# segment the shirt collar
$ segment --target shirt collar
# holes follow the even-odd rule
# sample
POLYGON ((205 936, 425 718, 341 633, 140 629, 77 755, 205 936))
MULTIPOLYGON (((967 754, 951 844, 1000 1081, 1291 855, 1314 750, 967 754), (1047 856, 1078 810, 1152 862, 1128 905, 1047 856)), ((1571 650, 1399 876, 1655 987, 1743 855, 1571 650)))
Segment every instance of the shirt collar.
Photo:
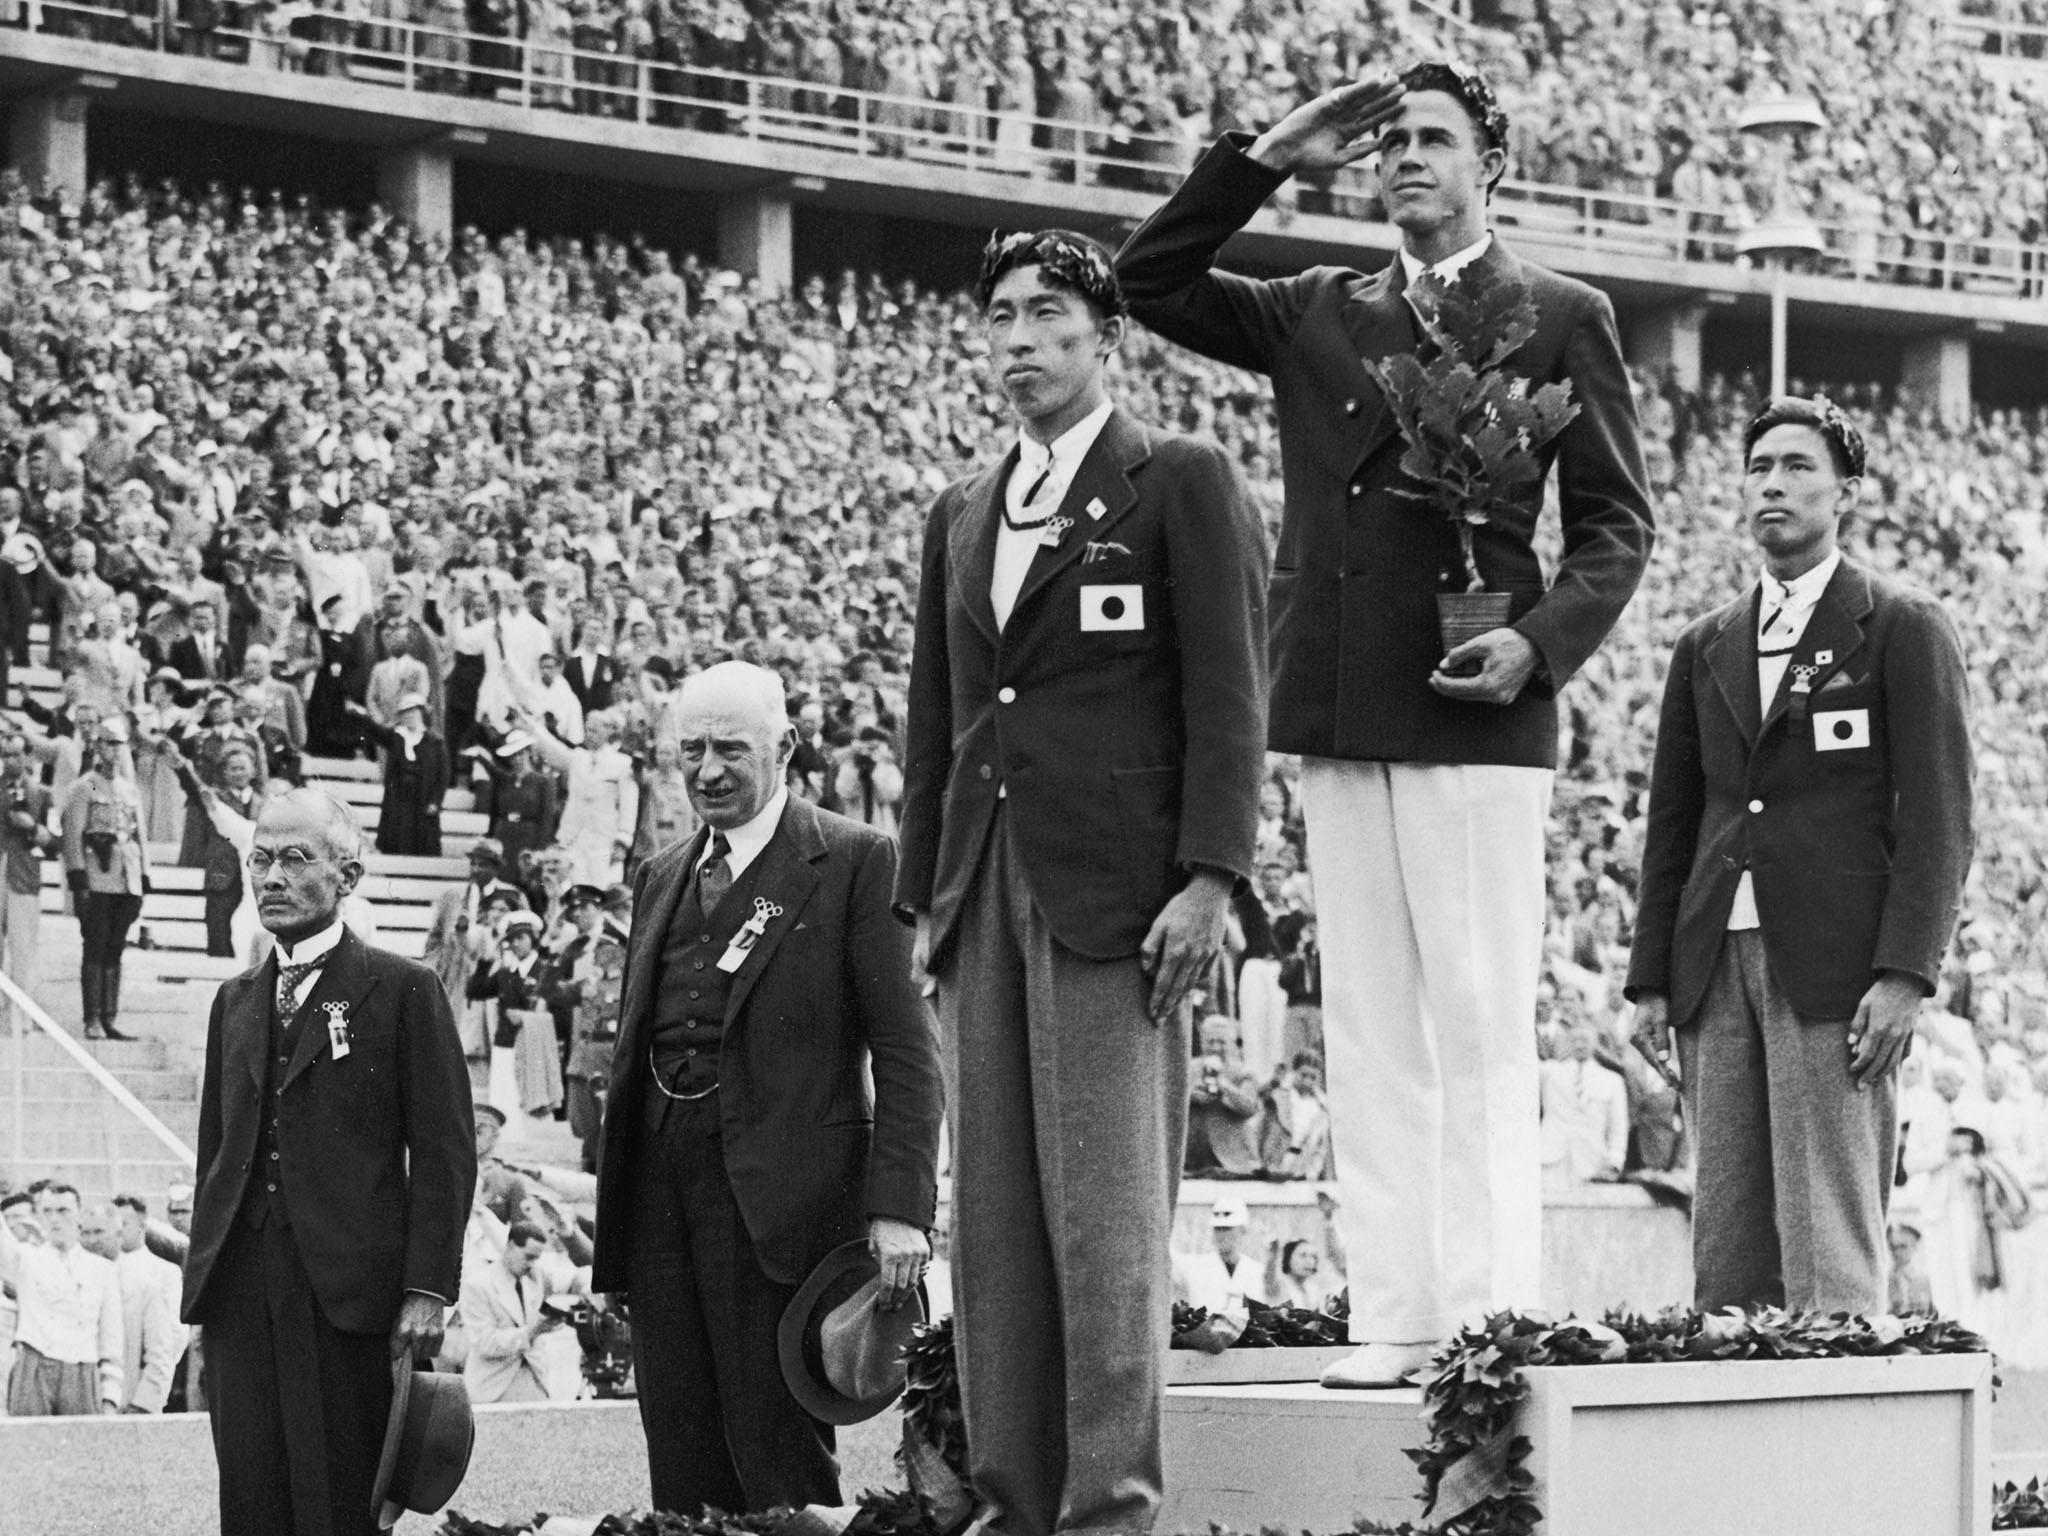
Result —
POLYGON ((294 947, 279 939, 276 948, 280 965, 303 965, 328 956, 338 944, 344 930, 344 923, 337 917, 329 926, 302 940, 294 947))
POLYGON ((1767 598, 1780 607, 1795 609, 1809 609, 1816 604, 1843 559, 1837 549, 1813 568, 1788 582, 1781 582, 1766 571, 1762 577, 1767 598))
POLYGON ((1404 244, 1398 252, 1407 284, 1413 285, 1425 270, 1432 272, 1444 280, 1455 278, 1464 268, 1480 257, 1488 250, 1493 238, 1490 229, 1476 242, 1426 267, 1404 244))
MULTIPOLYGON (((776 831, 788 800, 787 784, 779 787, 773 797, 755 817, 738 827, 724 831, 730 851, 729 862, 735 871, 751 862, 765 847, 776 831)), ((707 838, 705 854, 708 858, 710 842, 707 838)))
POLYGON ((1027 467, 1034 473, 1050 460, 1070 475, 1086 455, 1114 410, 1114 403, 1107 399, 1048 445, 1041 445, 1027 434, 1019 434, 1020 467, 1027 467))

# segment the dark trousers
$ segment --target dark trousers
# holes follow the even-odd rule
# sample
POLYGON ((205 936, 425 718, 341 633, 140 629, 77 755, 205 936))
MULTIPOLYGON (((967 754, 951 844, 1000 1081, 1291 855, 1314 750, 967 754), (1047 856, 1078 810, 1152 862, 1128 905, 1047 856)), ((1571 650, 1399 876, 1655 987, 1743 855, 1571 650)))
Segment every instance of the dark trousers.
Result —
POLYGON ((140 915, 144 899, 138 895, 87 891, 79 896, 77 902, 82 944, 82 960, 86 965, 116 966, 121 962, 130 930, 140 915))
POLYGON ((633 1352, 639 1405, 647 1444, 653 1507, 693 1515, 707 1505, 732 1513, 841 1502, 833 1431, 801 1409, 784 1384, 778 1360, 777 1325, 797 1287, 776 1282, 763 1273, 724 1168, 717 1093, 700 1100, 670 1102, 658 1128, 638 1131, 643 1139, 628 1267, 633 1352))
POLYGON ((207 954, 214 957, 232 957, 235 953, 232 932, 232 919, 241 902, 243 893, 240 879, 237 875, 232 886, 224 890, 207 889, 204 898, 204 915, 207 937, 207 954))
POLYGON ((205 1389, 218 1459, 221 1536, 378 1536, 370 1502, 393 1390, 388 1336, 350 1333, 333 1328, 322 1312, 289 1227, 274 1219, 259 1229, 237 1223, 212 1272, 205 1316, 205 1389))

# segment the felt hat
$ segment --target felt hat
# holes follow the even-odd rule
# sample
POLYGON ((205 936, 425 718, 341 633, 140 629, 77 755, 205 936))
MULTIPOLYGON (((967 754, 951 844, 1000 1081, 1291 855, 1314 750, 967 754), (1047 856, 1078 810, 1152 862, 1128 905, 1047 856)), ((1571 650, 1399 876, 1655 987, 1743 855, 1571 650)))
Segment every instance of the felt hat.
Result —
POLYGON ((501 923, 501 933, 507 936, 516 931, 524 929, 538 935, 544 927, 542 920, 537 914, 527 910, 516 910, 506 914, 501 923))
POLYGON ((504 856, 504 848, 502 842, 495 838, 486 836, 477 838, 468 851, 468 857, 473 861, 484 859, 502 863, 504 856))
POLYGON ((879 1268, 863 1238, 833 1248, 803 1283, 785 1311, 778 1327, 778 1347, 784 1381, 801 1407, 826 1424, 849 1425, 878 1415, 899 1397, 907 1381, 903 1353, 916 1329, 928 1320, 928 1305, 921 1285, 894 1313, 881 1309, 883 1289, 879 1268))
POLYGON ((593 884, 579 883, 570 886, 563 894, 561 899, 565 908, 571 906, 582 904, 601 905, 604 898, 604 892, 593 884))
POLYGON ((487 1115, 493 1118, 501 1127, 508 1123, 508 1118, 505 1112, 489 1102, 481 1100, 473 1100, 473 1116, 482 1116, 487 1115))
POLYGON ((106 717, 99 723, 98 730, 100 737, 104 740, 122 744, 129 743, 130 735, 127 719, 124 714, 114 714, 106 717))
POLYGON ((533 746, 535 742, 534 735, 524 730, 513 730, 496 749, 496 754, 501 757, 510 757, 533 746))
POLYGON ((1224 1197, 1213 1202, 1210 1219, 1211 1229, 1246 1229, 1250 1224, 1248 1208, 1243 1200, 1232 1197, 1224 1197))
POLYGON ((19 573, 25 575, 31 573, 42 560, 44 551, 41 543, 34 535, 18 532, 7 540, 4 548, 0 548, 0 556, 19 573))
POLYGON ((380 1529, 389 1530, 406 1511, 431 1515, 444 1508, 458 1490, 467 1471, 474 1443, 474 1421, 467 1384, 462 1374, 412 1370, 409 1357, 393 1363, 394 1391, 371 1501, 372 1512, 380 1529))

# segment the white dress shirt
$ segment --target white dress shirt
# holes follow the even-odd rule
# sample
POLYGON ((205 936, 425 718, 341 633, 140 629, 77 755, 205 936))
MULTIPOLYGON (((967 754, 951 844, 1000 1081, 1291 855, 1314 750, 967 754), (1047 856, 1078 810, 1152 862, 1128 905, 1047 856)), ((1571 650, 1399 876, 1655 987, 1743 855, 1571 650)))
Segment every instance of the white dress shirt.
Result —
POLYGON ((1074 475, 1112 413, 1114 403, 1106 400, 1048 445, 1041 445, 1027 435, 1019 438, 1019 459, 1004 489, 1008 518, 998 529, 990 596, 999 630, 1006 625, 1043 536, 1042 529, 1016 530, 1007 525, 1009 520, 1032 522, 1053 515, 1068 491, 1074 475), (1025 497, 1049 466, 1050 472, 1027 510, 1025 497))
POLYGON ((61 1251, 51 1244, 28 1244, 17 1241, 4 1222, 0 1222, 0 1278, 15 1285, 18 1309, 15 1342, 32 1347, 49 1359, 62 1362, 97 1364, 101 1401, 119 1404, 123 1399, 122 1361, 124 1354, 123 1320, 120 1287, 114 1264, 76 1245, 61 1251))
MULTIPOLYGON (((1842 559, 1838 550, 1810 570, 1784 583, 1766 573, 1760 577, 1762 593, 1758 614, 1757 658, 1760 719, 1768 715, 1791 659, 1818 602, 1842 559)), ((1730 932, 1760 928, 1751 872, 1744 867, 1726 926, 1730 932)))
POLYGON ((1427 267, 1403 245, 1398 252, 1407 284, 1412 286, 1426 269, 1447 281, 1457 276, 1464 268, 1484 254, 1492 243, 1493 235, 1489 230, 1476 242, 1427 267))
MULTIPOLYGON (((344 924, 338 918, 326 928, 302 940, 295 946, 288 946, 279 940, 276 950, 280 966, 304 964, 330 954, 337 944, 344 930, 344 924)), ((299 980, 292 999, 294 1013, 303 1006, 318 983, 322 972, 316 969, 299 980)))
MULTIPOLYGON (((786 785, 778 788, 764 808, 745 824, 725 831, 728 847, 727 863, 731 879, 735 882, 756 859, 774 835, 789 797, 786 785)), ((699 872, 708 861, 712 841, 707 838, 703 857, 699 860, 699 872)))

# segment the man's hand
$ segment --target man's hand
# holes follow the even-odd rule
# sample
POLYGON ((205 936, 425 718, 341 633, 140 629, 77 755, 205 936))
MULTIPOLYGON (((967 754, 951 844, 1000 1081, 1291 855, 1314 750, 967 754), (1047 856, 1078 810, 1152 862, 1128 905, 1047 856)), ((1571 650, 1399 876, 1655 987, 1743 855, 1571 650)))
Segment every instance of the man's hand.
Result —
POLYGON ((1380 128, 1398 112, 1405 88, 1392 76, 1384 75, 1342 86, 1297 107, 1250 146, 1250 158, 1285 174, 1332 171, 1359 162, 1377 151, 1380 128))
POLYGON ((914 934, 911 958, 911 980, 921 988, 931 980, 929 969, 931 957, 932 921, 928 911, 919 911, 914 914, 914 934))
POLYGON ((407 1292, 403 1299, 400 1311, 391 1333, 391 1353, 394 1360, 409 1355, 429 1354, 438 1349, 444 1334, 445 1304, 439 1299, 416 1292, 407 1292))
POLYGON ((1452 649, 1439 663, 1429 682, 1437 692, 1449 698, 1499 705, 1513 703, 1536 670, 1540 657, 1533 643, 1516 630, 1506 627, 1489 631, 1452 649), (1464 677, 1450 675, 1453 671, 1473 662, 1481 664, 1478 674, 1464 677))
POLYGON ((1893 1073, 1910 1051, 1915 1024, 1925 992, 1919 978, 1898 971, 1884 971, 1866 992, 1851 1023, 1847 1042, 1850 1052, 1850 1077, 1859 1091, 1893 1073))
POLYGON ((876 1216, 869 1220, 869 1249, 879 1267, 883 1290, 881 1304, 884 1310, 895 1311, 912 1295, 930 1260, 931 1249, 928 1237, 920 1228, 893 1218, 876 1216))
POLYGON ((1141 964, 1154 981, 1148 1008, 1156 1025, 1171 1017, 1220 948, 1231 890, 1231 878, 1217 870, 1198 869, 1190 883, 1170 900, 1153 923, 1141 947, 1141 964))
POLYGON ((1676 1086, 1678 1079, 1672 1060, 1673 1042, 1670 1028, 1668 999, 1662 995, 1645 993, 1639 997, 1635 1006, 1635 1028, 1631 1038, 1634 1046, 1667 1083, 1676 1086))

